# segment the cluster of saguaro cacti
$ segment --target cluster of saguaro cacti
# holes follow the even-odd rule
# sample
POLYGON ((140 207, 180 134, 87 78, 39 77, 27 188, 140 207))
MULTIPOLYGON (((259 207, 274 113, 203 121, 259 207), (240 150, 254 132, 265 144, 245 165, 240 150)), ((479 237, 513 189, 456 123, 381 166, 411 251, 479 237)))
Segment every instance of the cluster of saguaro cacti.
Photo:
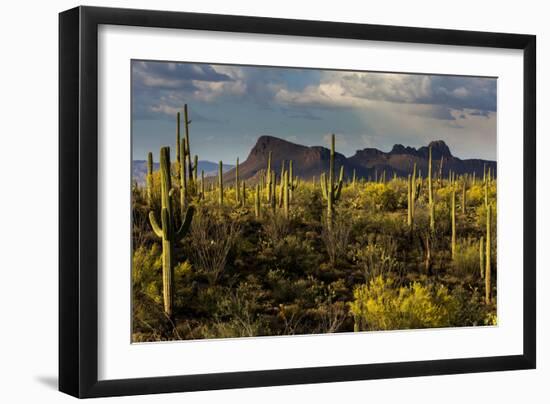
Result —
POLYGON ((334 207, 335 202, 339 200, 341 193, 343 182, 344 169, 342 165, 340 168, 340 173, 338 182, 335 181, 335 169, 334 165, 335 155, 335 135, 332 133, 331 140, 331 145, 328 180, 325 173, 323 172, 320 180, 323 197, 327 203, 327 222, 329 227, 332 226, 334 207))
POLYGON ((174 217, 171 198, 172 198, 174 189, 172 188, 171 179, 170 151, 169 147, 161 147, 160 152, 161 209, 161 224, 158 223, 153 211, 149 211, 149 220, 154 233, 162 240, 162 260, 163 300, 165 313, 171 318, 173 318, 174 286, 173 282, 174 276, 174 245, 177 240, 181 240, 188 232, 191 224, 194 212, 194 207, 188 207, 179 228, 176 228, 176 221, 174 217))

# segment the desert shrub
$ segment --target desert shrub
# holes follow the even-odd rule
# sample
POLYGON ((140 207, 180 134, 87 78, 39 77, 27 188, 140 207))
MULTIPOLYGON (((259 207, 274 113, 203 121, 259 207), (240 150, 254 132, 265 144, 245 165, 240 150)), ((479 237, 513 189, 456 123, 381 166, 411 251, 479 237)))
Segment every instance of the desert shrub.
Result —
POLYGON ((424 286, 417 282, 405 287, 394 287, 393 280, 379 276, 367 283, 354 289, 354 301, 350 303, 350 310, 356 321, 356 330, 381 330, 412 329, 434 327, 444 327, 452 325, 452 321, 459 307, 457 301, 452 297, 444 286, 424 286))
POLYGON ((162 275, 161 277, 162 266, 161 249, 156 243, 150 247, 144 246, 140 246, 133 251, 132 262, 132 288, 133 292, 145 295, 158 304, 162 303, 162 275))
POLYGON ((269 241, 276 243, 285 238, 290 230, 290 223, 288 219, 282 214, 278 211, 266 210, 264 215, 263 226, 263 231, 269 241))
POLYGON ((350 222, 345 216, 340 214, 333 221, 332 225, 329 225, 328 220, 324 218, 322 228, 321 237, 325 245, 329 260, 332 266, 336 265, 337 260, 346 257, 350 238, 350 234, 352 226, 350 222))
POLYGON ((322 255, 317 250, 312 239, 304 238, 297 235, 289 235, 284 238, 275 242, 261 242, 255 257, 257 261, 258 266, 268 269, 277 268, 289 271, 289 273, 306 274, 316 271, 322 259, 322 255))
POLYGON ((215 284, 225 267, 229 253, 240 233, 240 227, 237 222, 226 217, 220 219, 203 209, 196 212, 193 219, 189 240, 191 244, 191 252, 196 266, 205 273, 211 285, 215 284))
POLYGON ((467 239, 458 239, 454 258, 452 264, 453 269, 455 273, 463 276, 467 275, 476 277, 480 276, 479 241, 474 239, 469 238, 467 239))
POLYGON ((366 282, 380 275, 386 276, 391 272, 399 272, 402 266, 396 258, 397 252, 397 244, 391 236, 382 235, 376 238, 376 234, 369 234, 364 243, 355 245, 353 251, 353 259, 362 272, 366 282))
POLYGON ((257 280, 253 277, 249 277, 247 280, 240 283, 235 287, 225 289, 224 297, 219 303, 214 325, 213 330, 217 338, 235 337, 250 337, 265 334, 264 328, 266 325, 264 319, 260 316, 263 306, 263 301, 265 294, 257 280))
POLYGON ((360 202, 362 206, 372 210, 377 210, 392 211, 396 210, 399 204, 399 200, 397 195, 394 190, 385 184, 379 183, 367 183, 359 194, 360 202))
POLYGON ((491 321, 487 319, 488 312, 487 307, 484 302, 484 296, 476 287, 468 290, 461 285, 459 285, 452 290, 452 297, 458 302, 459 308, 456 312, 452 322, 452 326, 473 326, 486 325, 491 321))

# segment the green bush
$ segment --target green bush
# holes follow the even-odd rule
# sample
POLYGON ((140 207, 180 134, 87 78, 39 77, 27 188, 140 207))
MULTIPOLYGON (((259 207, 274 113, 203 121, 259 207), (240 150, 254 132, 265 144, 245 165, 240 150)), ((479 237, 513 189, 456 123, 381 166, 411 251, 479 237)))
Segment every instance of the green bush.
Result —
POLYGON ((394 282, 390 279, 378 276, 367 284, 357 287, 354 291, 354 301, 350 303, 350 310, 355 319, 356 330, 387 330, 443 327, 450 326, 459 308, 458 302, 452 297, 444 286, 424 286, 417 281, 406 287, 395 287, 394 282))

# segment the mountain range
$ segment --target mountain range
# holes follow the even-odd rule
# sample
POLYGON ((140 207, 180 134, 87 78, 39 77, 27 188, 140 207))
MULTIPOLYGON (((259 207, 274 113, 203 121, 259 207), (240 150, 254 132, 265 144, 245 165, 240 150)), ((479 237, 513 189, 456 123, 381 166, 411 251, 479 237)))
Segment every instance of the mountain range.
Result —
MULTIPOLYGON (((475 173, 478 178, 483 176, 484 167, 490 168, 492 173, 496 173, 496 162, 482 159, 461 159, 452 155, 450 149, 443 140, 437 140, 417 149, 397 144, 387 153, 375 148, 366 148, 358 151, 351 157, 347 157, 335 151, 335 166, 338 171, 343 165, 346 178, 352 177, 354 169, 358 179, 379 176, 385 171, 388 179, 395 173, 398 177, 405 177, 411 173, 415 162, 418 168, 425 176, 428 170, 429 146, 432 148, 433 175, 438 175, 441 160, 443 164, 441 171, 443 176, 447 176, 450 170, 458 174, 475 173)), ((314 176, 318 178, 321 173, 328 170, 330 157, 330 149, 320 146, 305 146, 272 136, 261 136, 251 150, 246 160, 239 165, 239 177, 244 180, 254 179, 259 171, 267 167, 268 152, 272 152, 272 168, 279 172, 283 161, 293 160, 293 173, 303 179, 310 180, 314 176)), ((234 181, 235 169, 231 169, 224 176, 224 181, 234 181)))
MULTIPOLYGON (((335 151, 335 167, 337 171, 343 165, 346 178, 350 178, 355 170, 357 178, 369 178, 373 179, 385 172, 388 179, 395 173, 398 177, 405 177, 411 173, 415 162, 424 177, 428 170, 429 147, 432 147, 433 175, 438 175, 442 161, 441 173, 444 177, 448 175, 449 169, 458 174, 475 173, 478 178, 482 177, 484 168, 490 168, 492 173, 496 176, 496 162, 482 159, 461 159, 452 155, 451 151, 444 141, 437 140, 417 149, 413 147, 396 144, 388 153, 375 148, 366 148, 358 151, 351 157, 347 157, 335 151)), ((320 146, 305 146, 272 136, 260 136, 248 155, 247 159, 239 165, 239 179, 255 181, 260 170, 266 169, 269 151, 272 151, 272 169, 279 173, 283 160, 288 166, 288 161, 292 159, 294 175, 306 180, 311 180, 315 175, 318 179, 321 173, 328 170, 330 157, 330 149, 320 146)), ((146 172, 146 160, 134 160, 132 166, 132 177, 143 185, 146 172)), ((218 163, 207 161, 199 161, 198 171, 204 170, 206 177, 217 176, 218 168, 218 163)), ((233 165, 223 164, 224 182, 234 181, 235 175, 235 169, 233 165)), ((154 163, 154 169, 158 170, 158 163, 154 163)))

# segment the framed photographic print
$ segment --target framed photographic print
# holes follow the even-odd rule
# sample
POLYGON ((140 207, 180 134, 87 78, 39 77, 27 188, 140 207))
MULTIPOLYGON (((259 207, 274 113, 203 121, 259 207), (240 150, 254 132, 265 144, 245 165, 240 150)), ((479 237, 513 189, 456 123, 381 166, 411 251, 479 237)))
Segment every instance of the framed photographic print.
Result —
POLYGON ((313 21, 155 11, 80 7, 60 13, 60 390, 79 398, 535 368, 535 75, 535 36, 313 21))

